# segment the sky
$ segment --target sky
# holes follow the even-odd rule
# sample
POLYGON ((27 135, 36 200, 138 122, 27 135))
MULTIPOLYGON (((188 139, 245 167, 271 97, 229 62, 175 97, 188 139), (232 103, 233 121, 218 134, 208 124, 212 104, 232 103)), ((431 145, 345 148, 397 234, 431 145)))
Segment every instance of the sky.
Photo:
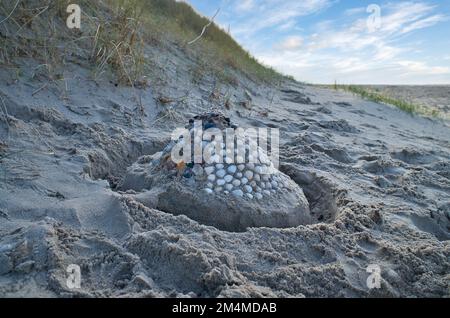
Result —
POLYGON ((232 35, 240 44, 260 61, 285 74, 294 76, 297 80, 312 83, 367 84, 450 84, 450 0, 405 1, 347 0, 185 0, 201 14, 210 18, 220 7, 220 11, 215 20, 217 24, 232 35))

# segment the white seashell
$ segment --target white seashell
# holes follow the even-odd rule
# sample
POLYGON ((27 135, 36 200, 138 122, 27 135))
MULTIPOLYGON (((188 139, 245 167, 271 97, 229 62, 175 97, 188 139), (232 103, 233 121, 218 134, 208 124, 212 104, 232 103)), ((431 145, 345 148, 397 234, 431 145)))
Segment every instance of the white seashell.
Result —
POLYGON ((254 170, 257 174, 262 174, 263 170, 261 166, 256 166, 254 170))
POLYGON ((246 195, 249 199, 253 199, 253 195, 249 193, 246 193, 246 195))
POLYGON ((216 172, 217 177, 222 178, 226 175, 226 171, 223 169, 219 170, 216 172))
POLYGON ((233 189, 233 185, 231 184, 226 184, 225 187, 226 190, 231 191, 233 189))
POLYGON ((241 185, 241 181, 236 179, 232 181, 232 185, 236 187, 237 187, 241 185))
POLYGON ((241 172, 237 172, 235 176, 237 177, 235 178, 239 178, 239 179, 243 177, 243 174, 241 172))
POLYGON ((206 188, 202 190, 209 194, 212 194, 213 192, 213 190, 208 188, 206 188))
POLYGON ((224 180, 228 183, 229 183, 233 180, 233 176, 229 175, 226 175, 224 178, 224 180))
POLYGON ((253 178, 253 172, 249 170, 245 171, 244 175, 248 180, 252 180, 253 178))
POLYGON ((202 167, 200 166, 202 165, 196 164, 195 164, 192 170, 195 175, 198 176, 202 176, 204 171, 202 167))
POLYGON ((252 193, 253 191, 252 187, 248 185, 246 185, 245 184, 244 189, 247 193, 252 193))
POLYGON ((235 165, 230 165, 227 169, 227 170, 230 174, 234 174, 236 172, 237 168, 235 165))
POLYGON ((225 180, 223 179, 218 179, 216 183, 217 183, 218 186, 222 186, 226 184, 225 180))
POLYGON ((263 197, 261 193, 256 193, 255 195, 256 199, 261 200, 263 197))
POLYGON ((215 165, 216 169, 218 169, 219 170, 224 168, 224 165, 222 164, 217 164, 215 165))
POLYGON ((243 196, 243 191, 241 190, 236 190, 232 191, 232 194, 236 196, 241 197, 243 196))
POLYGON ((244 178, 241 179, 241 183, 244 185, 248 183, 248 179, 244 177, 244 178))
POLYGON ((215 181, 216 177, 214 174, 209 174, 211 175, 208 175, 207 179, 210 181, 213 181, 211 182, 215 181))
POLYGON ((240 170, 238 171, 243 171, 245 169, 245 165, 244 164, 240 164, 236 167, 240 170))
POLYGON ((212 166, 207 166, 209 167, 204 168, 205 173, 208 175, 212 174, 215 170, 216 169, 212 166))

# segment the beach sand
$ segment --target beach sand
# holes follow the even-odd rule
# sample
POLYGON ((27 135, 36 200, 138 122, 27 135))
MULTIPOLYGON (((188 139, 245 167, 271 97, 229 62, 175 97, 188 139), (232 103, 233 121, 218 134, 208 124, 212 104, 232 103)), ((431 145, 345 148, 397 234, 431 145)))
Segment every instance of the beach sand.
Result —
POLYGON ((175 45, 159 62, 167 74, 165 85, 142 88, 123 87, 105 78, 95 82, 89 78, 89 70, 74 62, 68 62, 64 73, 65 85, 57 85, 31 74, 40 63, 30 58, 17 61, 25 71, 17 81, 13 69, 0 67, 0 246, 0 297, 20 296, 47 297, 318 297, 448 297, 450 273, 450 130, 447 122, 410 115, 395 108, 363 100, 349 93, 314 87, 287 80, 276 86, 255 83, 242 75, 237 86, 222 86, 217 90, 214 79, 207 77, 199 84, 192 83, 188 69, 191 63, 175 45), (268 127, 280 129, 280 170, 302 187, 315 218, 313 224, 287 228, 249 228, 245 231, 226 231, 199 223, 183 215, 176 215, 151 208, 152 190, 118 192, 116 187, 134 163, 163 149, 168 142, 173 129, 184 125, 192 116, 218 107, 241 127, 268 127), (72 264, 79 266, 81 273, 81 289, 71 289, 67 284, 67 267, 72 264), (381 288, 368 288, 368 266, 380 267, 381 288), (225 95, 231 96, 230 109, 224 107, 225 95), (161 96, 171 97, 173 102, 161 103, 161 96))

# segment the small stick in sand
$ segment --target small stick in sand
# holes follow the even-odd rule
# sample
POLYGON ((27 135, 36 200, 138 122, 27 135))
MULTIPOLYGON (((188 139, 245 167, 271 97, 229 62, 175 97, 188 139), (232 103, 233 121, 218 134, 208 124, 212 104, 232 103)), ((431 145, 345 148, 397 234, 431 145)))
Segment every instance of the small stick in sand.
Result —
POLYGON ((16 9, 20 1, 21 0, 18 0, 15 5, 14 7, 8 16, 1 21, 0 20, 0 24, 1 24, 9 19, 12 15, 16 9))
POLYGON ((35 90, 32 94, 32 96, 33 96, 42 90, 46 87, 47 87, 48 84, 47 83, 45 84, 41 87, 35 90))
POLYGON ((203 28, 201 33, 198 37, 193 40, 189 42, 188 41, 188 45, 190 45, 194 43, 200 39, 204 34, 205 33, 207 28, 213 23, 214 19, 220 11, 220 8, 219 8, 210 20, 210 22, 206 25, 203 28))

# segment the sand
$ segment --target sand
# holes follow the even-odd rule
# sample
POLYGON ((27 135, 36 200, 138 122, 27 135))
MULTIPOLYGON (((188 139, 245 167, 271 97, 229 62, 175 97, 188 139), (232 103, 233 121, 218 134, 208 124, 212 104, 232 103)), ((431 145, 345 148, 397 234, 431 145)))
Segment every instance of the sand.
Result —
POLYGON ((20 296, 41 297, 420 297, 450 297, 450 128, 446 122, 413 116, 391 107, 363 100, 348 93, 308 86, 287 80, 277 87, 257 84, 241 75, 238 87, 222 86, 218 99, 210 97, 216 82, 208 77, 200 84, 192 84, 188 70, 189 62, 176 46, 159 66, 165 65, 167 74, 164 96, 188 98, 166 105, 158 102, 161 91, 154 87, 136 88, 117 86, 106 78, 95 82, 90 79, 89 71, 76 63, 68 63, 65 74, 67 88, 62 99, 61 87, 31 75, 38 61, 27 59, 17 61, 25 72, 15 81, 10 68, 0 68, 0 186, 0 297, 20 296), (177 215, 151 208, 154 197, 150 190, 118 191, 117 186, 131 166, 162 150, 175 127, 183 127, 189 117, 219 107, 239 126, 280 128, 281 170, 301 187, 316 218, 314 224, 285 228, 256 227, 240 231, 227 231, 195 221, 182 214, 177 215), (67 284, 67 268, 72 263, 81 268, 81 289, 70 289, 67 284), (380 288, 368 288, 368 265, 380 266, 380 288), (231 93, 231 109, 223 109, 225 92, 231 93), (138 100, 142 100, 143 112, 138 109, 138 100))

